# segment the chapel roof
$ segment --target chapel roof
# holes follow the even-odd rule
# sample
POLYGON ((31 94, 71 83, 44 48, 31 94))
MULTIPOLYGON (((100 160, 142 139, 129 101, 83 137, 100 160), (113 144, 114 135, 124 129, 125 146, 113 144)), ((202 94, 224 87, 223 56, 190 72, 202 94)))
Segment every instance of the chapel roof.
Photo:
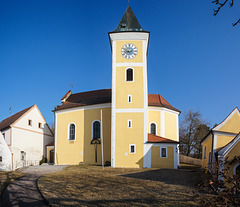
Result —
MULTIPOLYGON (((55 111, 61 110, 64 109, 71 108, 79 106, 85 106, 90 105, 107 103, 111 103, 112 90, 110 89, 100 89, 102 90, 97 90, 84 92, 72 94, 69 97, 62 105, 58 106, 55 107, 55 111)), ((180 112, 180 111, 167 102, 161 95, 157 94, 148 94, 148 106, 164 107, 175 111, 180 112)))
POLYGON ((177 144, 180 142, 175 141, 165 138, 163 138, 163 137, 152 134, 148 134, 148 139, 147 143, 173 143, 177 144))
POLYGON ((141 26, 138 21, 130 6, 129 5, 125 12, 116 29, 111 32, 146 32, 141 26))
POLYGON ((29 110, 34 106, 35 105, 31 106, 21 111, 20 111, 13 115, 5 119, 0 122, 0 131, 1 131, 10 127, 10 125, 14 123, 16 121, 29 110))

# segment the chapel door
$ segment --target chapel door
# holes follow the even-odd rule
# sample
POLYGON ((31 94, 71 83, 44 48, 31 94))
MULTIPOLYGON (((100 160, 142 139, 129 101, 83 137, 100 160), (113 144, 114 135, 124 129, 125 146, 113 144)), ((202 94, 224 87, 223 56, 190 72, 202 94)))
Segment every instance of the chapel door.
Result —
POLYGON ((50 163, 54 163, 54 150, 51 150, 50 153, 50 163))

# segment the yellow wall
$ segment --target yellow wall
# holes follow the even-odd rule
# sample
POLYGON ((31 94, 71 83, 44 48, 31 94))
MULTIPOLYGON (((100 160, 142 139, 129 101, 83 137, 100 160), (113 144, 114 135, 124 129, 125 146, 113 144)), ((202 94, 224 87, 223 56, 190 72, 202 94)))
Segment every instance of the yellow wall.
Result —
POLYGON ((144 114, 142 113, 117 113, 116 116, 116 127, 115 148, 115 166, 118 167, 143 167, 143 154, 144 132, 144 114), (132 144, 136 144, 136 153, 134 154, 130 154, 129 151, 129 145, 132 144), (128 128, 128 120, 131 119, 132 121, 132 128, 128 128))
MULTIPOLYGON (((233 160, 236 155, 236 157, 240 156, 240 140, 229 152, 229 153, 225 155, 225 160, 231 161, 233 160)), ((238 160, 238 162, 236 161, 231 164, 232 165, 225 166, 225 168, 229 167, 229 173, 228 175, 232 176, 233 174, 233 169, 236 164, 240 162, 238 160)))
POLYGON ((156 132, 159 137, 160 135, 160 127, 161 129, 160 124, 160 111, 150 111, 149 109, 148 114, 148 133, 150 133, 150 123, 155 122, 157 125, 156 132))
POLYGON ((116 70, 116 108, 143 108, 144 106, 144 98, 143 79, 143 67, 131 67, 134 68, 134 81, 132 82, 126 82, 125 79, 125 69, 129 67, 117 67, 116 70), (128 103, 128 95, 132 95, 132 103, 128 103))
POLYGON ((47 160, 48 164, 50 161, 50 151, 54 149, 54 146, 47 146, 46 151, 47 158, 46 156, 47 160))
POLYGON ((151 151, 151 167, 154 168, 174 168, 174 147, 167 146, 167 158, 161 158, 160 155, 160 146, 152 146, 151 151))
MULTIPOLYGON (((100 109, 92 109, 88 110, 75 111, 66 113, 58 114, 57 117, 57 133, 56 160, 56 164, 70 164, 70 165, 82 163, 89 164, 95 164, 95 156, 94 145, 90 144, 92 137, 92 122, 95 120, 100 120, 100 109), (76 140, 72 141, 68 141, 68 126, 71 122, 75 123, 76 127, 76 140)), ((110 141, 111 127, 111 108, 103 108, 103 128, 104 150, 104 161, 110 161, 111 151, 110 153, 111 145, 110 141)), ((97 145, 98 153, 98 160, 97 164, 101 164, 101 145, 97 145)))
POLYGON ((217 135, 217 149, 224 146, 234 139, 235 136, 229 136, 221 135, 217 135))
POLYGON ((224 131, 228 132, 239 133, 240 129, 240 115, 239 117, 238 113, 236 113, 228 120, 229 121, 225 123, 224 126, 223 126, 218 130, 220 131, 224 131))
POLYGON ((172 114, 167 112, 165 112, 165 138, 171 139, 177 141, 177 115, 172 114))
POLYGON ((203 144, 202 145, 202 167, 204 168, 208 168, 208 164, 209 154, 210 150, 212 153, 212 136, 203 144), (205 145, 206 147, 206 159, 204 159, 204 155, 205 145))
POLYGON ((120 41, 116 41, 116 61, 117 63, 130 62, 139 62, 137 63, 143 62, 142 43, 143 44, 141 40, 131 40, 125 41, 127 40, 122 40, 120 41), (132 43, 133 44, 137 47, 138 51, 138 53, 135 58, 131 59, 127 59, 122 56, 121 52, 121 48, 126 44, 128 43, 132 43))

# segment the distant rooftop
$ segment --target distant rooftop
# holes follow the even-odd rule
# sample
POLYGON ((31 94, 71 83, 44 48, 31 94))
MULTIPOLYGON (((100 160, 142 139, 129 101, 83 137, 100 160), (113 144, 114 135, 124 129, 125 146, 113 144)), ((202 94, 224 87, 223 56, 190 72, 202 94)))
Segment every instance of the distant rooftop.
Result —
POLYGON ((117 28, 111 32, 125 32, 129 31, 136 32, 146 32, 141 26, 138 21, 130 6, 129 5, 125 12, 117 28))

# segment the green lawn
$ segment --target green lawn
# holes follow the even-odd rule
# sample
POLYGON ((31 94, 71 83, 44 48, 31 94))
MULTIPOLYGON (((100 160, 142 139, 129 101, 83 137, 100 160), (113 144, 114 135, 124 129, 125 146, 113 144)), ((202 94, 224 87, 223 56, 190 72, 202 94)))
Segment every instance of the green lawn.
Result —
POLYGON ((195 171, 183 170, 161 169, 141 169, 109 168, 104 168, 93 166, 72 166, 66 168, 60 172, 50 174, 40 178, 38 184, 41 191, 44 196, 52 206, 126 206, 201 206, 200 201, 203 197, 210 198, 212 195, 198 193, 197 185, 205 175, 195 171))

